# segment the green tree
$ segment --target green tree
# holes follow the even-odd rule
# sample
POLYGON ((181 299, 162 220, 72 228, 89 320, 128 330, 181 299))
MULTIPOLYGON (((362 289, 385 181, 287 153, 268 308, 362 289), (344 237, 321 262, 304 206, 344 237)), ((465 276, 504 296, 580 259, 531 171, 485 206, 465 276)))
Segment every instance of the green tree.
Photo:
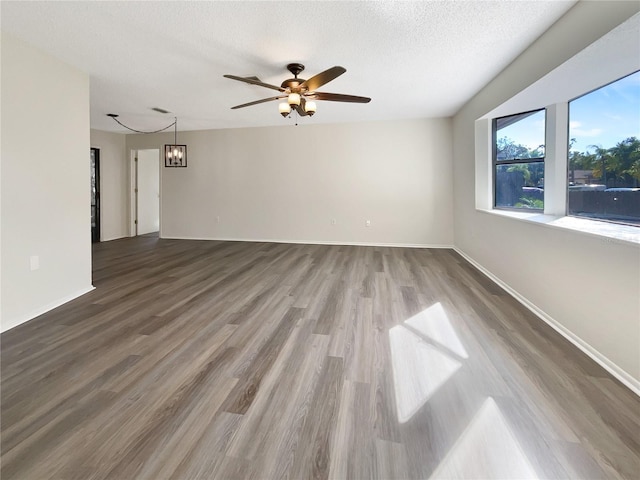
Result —
POLYGON ((609 150, 602 147, 598 145, 591 145, 587 147, 595 149, 593 156, 593 173, 594 177, 600 178, 603 183, 607 186, 607 172, 609 169, 611 164, 611 160, 609 150))
POLYGON ((633 183, 636 187, 640 179, 640 140, 635 137, 629 137, 610 149, 610 153, 614 160, 613 165, 613 170, 617 178, 628 184, 633 183))
POLYGON ((581 152, 572 149, 576 142, 576 138, 571 138, 569 144, 569 166, 570 170, 593 170, 595 161, 595 155, 588 152, 581 152))
POLYGON ((507 137, 503 137, 497 140, 496 145, 496 150, 497 158, 502 159, 530 158, 529 155, 529 150, 527 147, 520 144, 516 144, 513 140, 507 137))
POLYGON ((523 196, 514 206, 518 208, 524 208, 537 209, 541 210, 544 209, 544 204, 543 200, 533 198, 527 196, 523 196))
POLYGON ((542 185, 544 176, 544 163, 525 163, 527 159, 544 157, 544 145, 540 145, 533 149, 521 144, 517 144, 511 139, 505 136, 497 140, 496 147, 497 159, 504 160, 522 159, 523 163, 509 165, 504 171, 511 173, 517 172, 521 172, 523 176, 523 181, 525 186, 535 186, 542 185))
POLYGON ((544 153, 545 145, 540 145, 534 149, 533 149, 521 144, 517 144, 507 136, 497 139, 496 144, 496 153, 498 159, 507 160, 517 159, 536 158, 544 157, 544 153))
POLYGON ((521 172, 523 176, 524 183, 525 187, 531 185, 531 173, 526 164, 518 164, 514 165, 510 165, 506 171, 511 173, 514 172, 521 172))
POLYGON ((613 147, 606 149, 598 145, 592 145, 588 147, 595 149, 594 154, 578 154, 586 158, 591 157, 591 167, 594 177, 601 178, 603 183, 608 186, 637 187, 640 182, 640 140, 636 137, 630 137, 620 142, 613 147))

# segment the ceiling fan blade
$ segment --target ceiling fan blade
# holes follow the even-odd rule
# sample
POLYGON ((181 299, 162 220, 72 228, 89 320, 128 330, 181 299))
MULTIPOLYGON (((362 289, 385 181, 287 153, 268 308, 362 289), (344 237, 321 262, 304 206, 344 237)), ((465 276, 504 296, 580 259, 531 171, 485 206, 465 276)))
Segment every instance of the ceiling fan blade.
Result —
POLYGON ((271 97, 251 102, 231 107, 231 109, 237 109, 246 107, 279 99, 287 98, 286 94, 281 96, 271 97))
POLYGON ((301 87, 306 87, 308 91, 313 91, 325 84, 333 80, 339 76, 346 72, 346 69, 340 66, 334 66, 312 77, 301 84, 301 87))
POLYGON ((272 89, 284 92, 285 90, 284 88, 277 86, 268 84, 260 81, 255 77, 242 77, 231 75, 222 75, 227 78, 239 81, 272 89))
POLYGON ((327 101, 343 102, 358 103, 369 103, 372 98, 357 96, 340 94, 320 92, 316 92, 306 97, 313 99, 327 101))

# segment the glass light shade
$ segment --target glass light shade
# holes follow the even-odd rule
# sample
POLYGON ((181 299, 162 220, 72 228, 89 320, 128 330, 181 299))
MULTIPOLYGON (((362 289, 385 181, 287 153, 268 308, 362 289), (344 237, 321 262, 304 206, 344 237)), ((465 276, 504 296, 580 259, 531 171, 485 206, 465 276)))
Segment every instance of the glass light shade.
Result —
POLYGON ((279 105, 279 111, 281 115, 286 116, 290 113, 291 109, 291 108, 289 104, 285 102, 281 102, 279 105))
POLYGON ((296 93, 290 93, 288 97, 288 104, 291 105, 300 105, 301 99, 300 100, 300 95, 296 93))
POLYGON ((280 113, 290 113, 291 109, 290 105, 287 103, 283 102, 279 104, 279 109, 280 113))
POLYGON ((306 102, 305 103, 305 112, 312 114, 316 112, 316 103, 312 101, 308 101, 306 102))

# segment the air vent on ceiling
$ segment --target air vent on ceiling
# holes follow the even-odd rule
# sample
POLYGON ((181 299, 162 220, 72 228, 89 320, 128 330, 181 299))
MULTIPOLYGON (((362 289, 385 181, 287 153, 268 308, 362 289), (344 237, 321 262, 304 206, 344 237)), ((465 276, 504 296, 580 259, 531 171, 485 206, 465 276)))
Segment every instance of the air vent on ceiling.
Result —
POLYGON ((154 107, 150 109, 152 110, 163 114, 167 114, 172 112, 169 111, 158 107, 154 107))

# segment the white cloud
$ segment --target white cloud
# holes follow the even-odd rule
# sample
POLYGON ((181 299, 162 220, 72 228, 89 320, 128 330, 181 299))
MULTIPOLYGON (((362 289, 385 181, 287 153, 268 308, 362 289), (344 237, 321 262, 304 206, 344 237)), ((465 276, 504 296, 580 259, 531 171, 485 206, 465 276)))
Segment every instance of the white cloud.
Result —
POLYGON ((582 129, 572 129, 571 131, 571 135, 573 136, 588 137, 596 137, 603 133, 603 129, 595 128, 594 128, 586 130, 582 129))
POLYGON ((570 127, 570 137, 594 137, 598 136, 603 133, 604 130, 600 128, 596 128, 586 129, 582 128, 582 123, 578 121, 571 121, 569 125, 570 127))

